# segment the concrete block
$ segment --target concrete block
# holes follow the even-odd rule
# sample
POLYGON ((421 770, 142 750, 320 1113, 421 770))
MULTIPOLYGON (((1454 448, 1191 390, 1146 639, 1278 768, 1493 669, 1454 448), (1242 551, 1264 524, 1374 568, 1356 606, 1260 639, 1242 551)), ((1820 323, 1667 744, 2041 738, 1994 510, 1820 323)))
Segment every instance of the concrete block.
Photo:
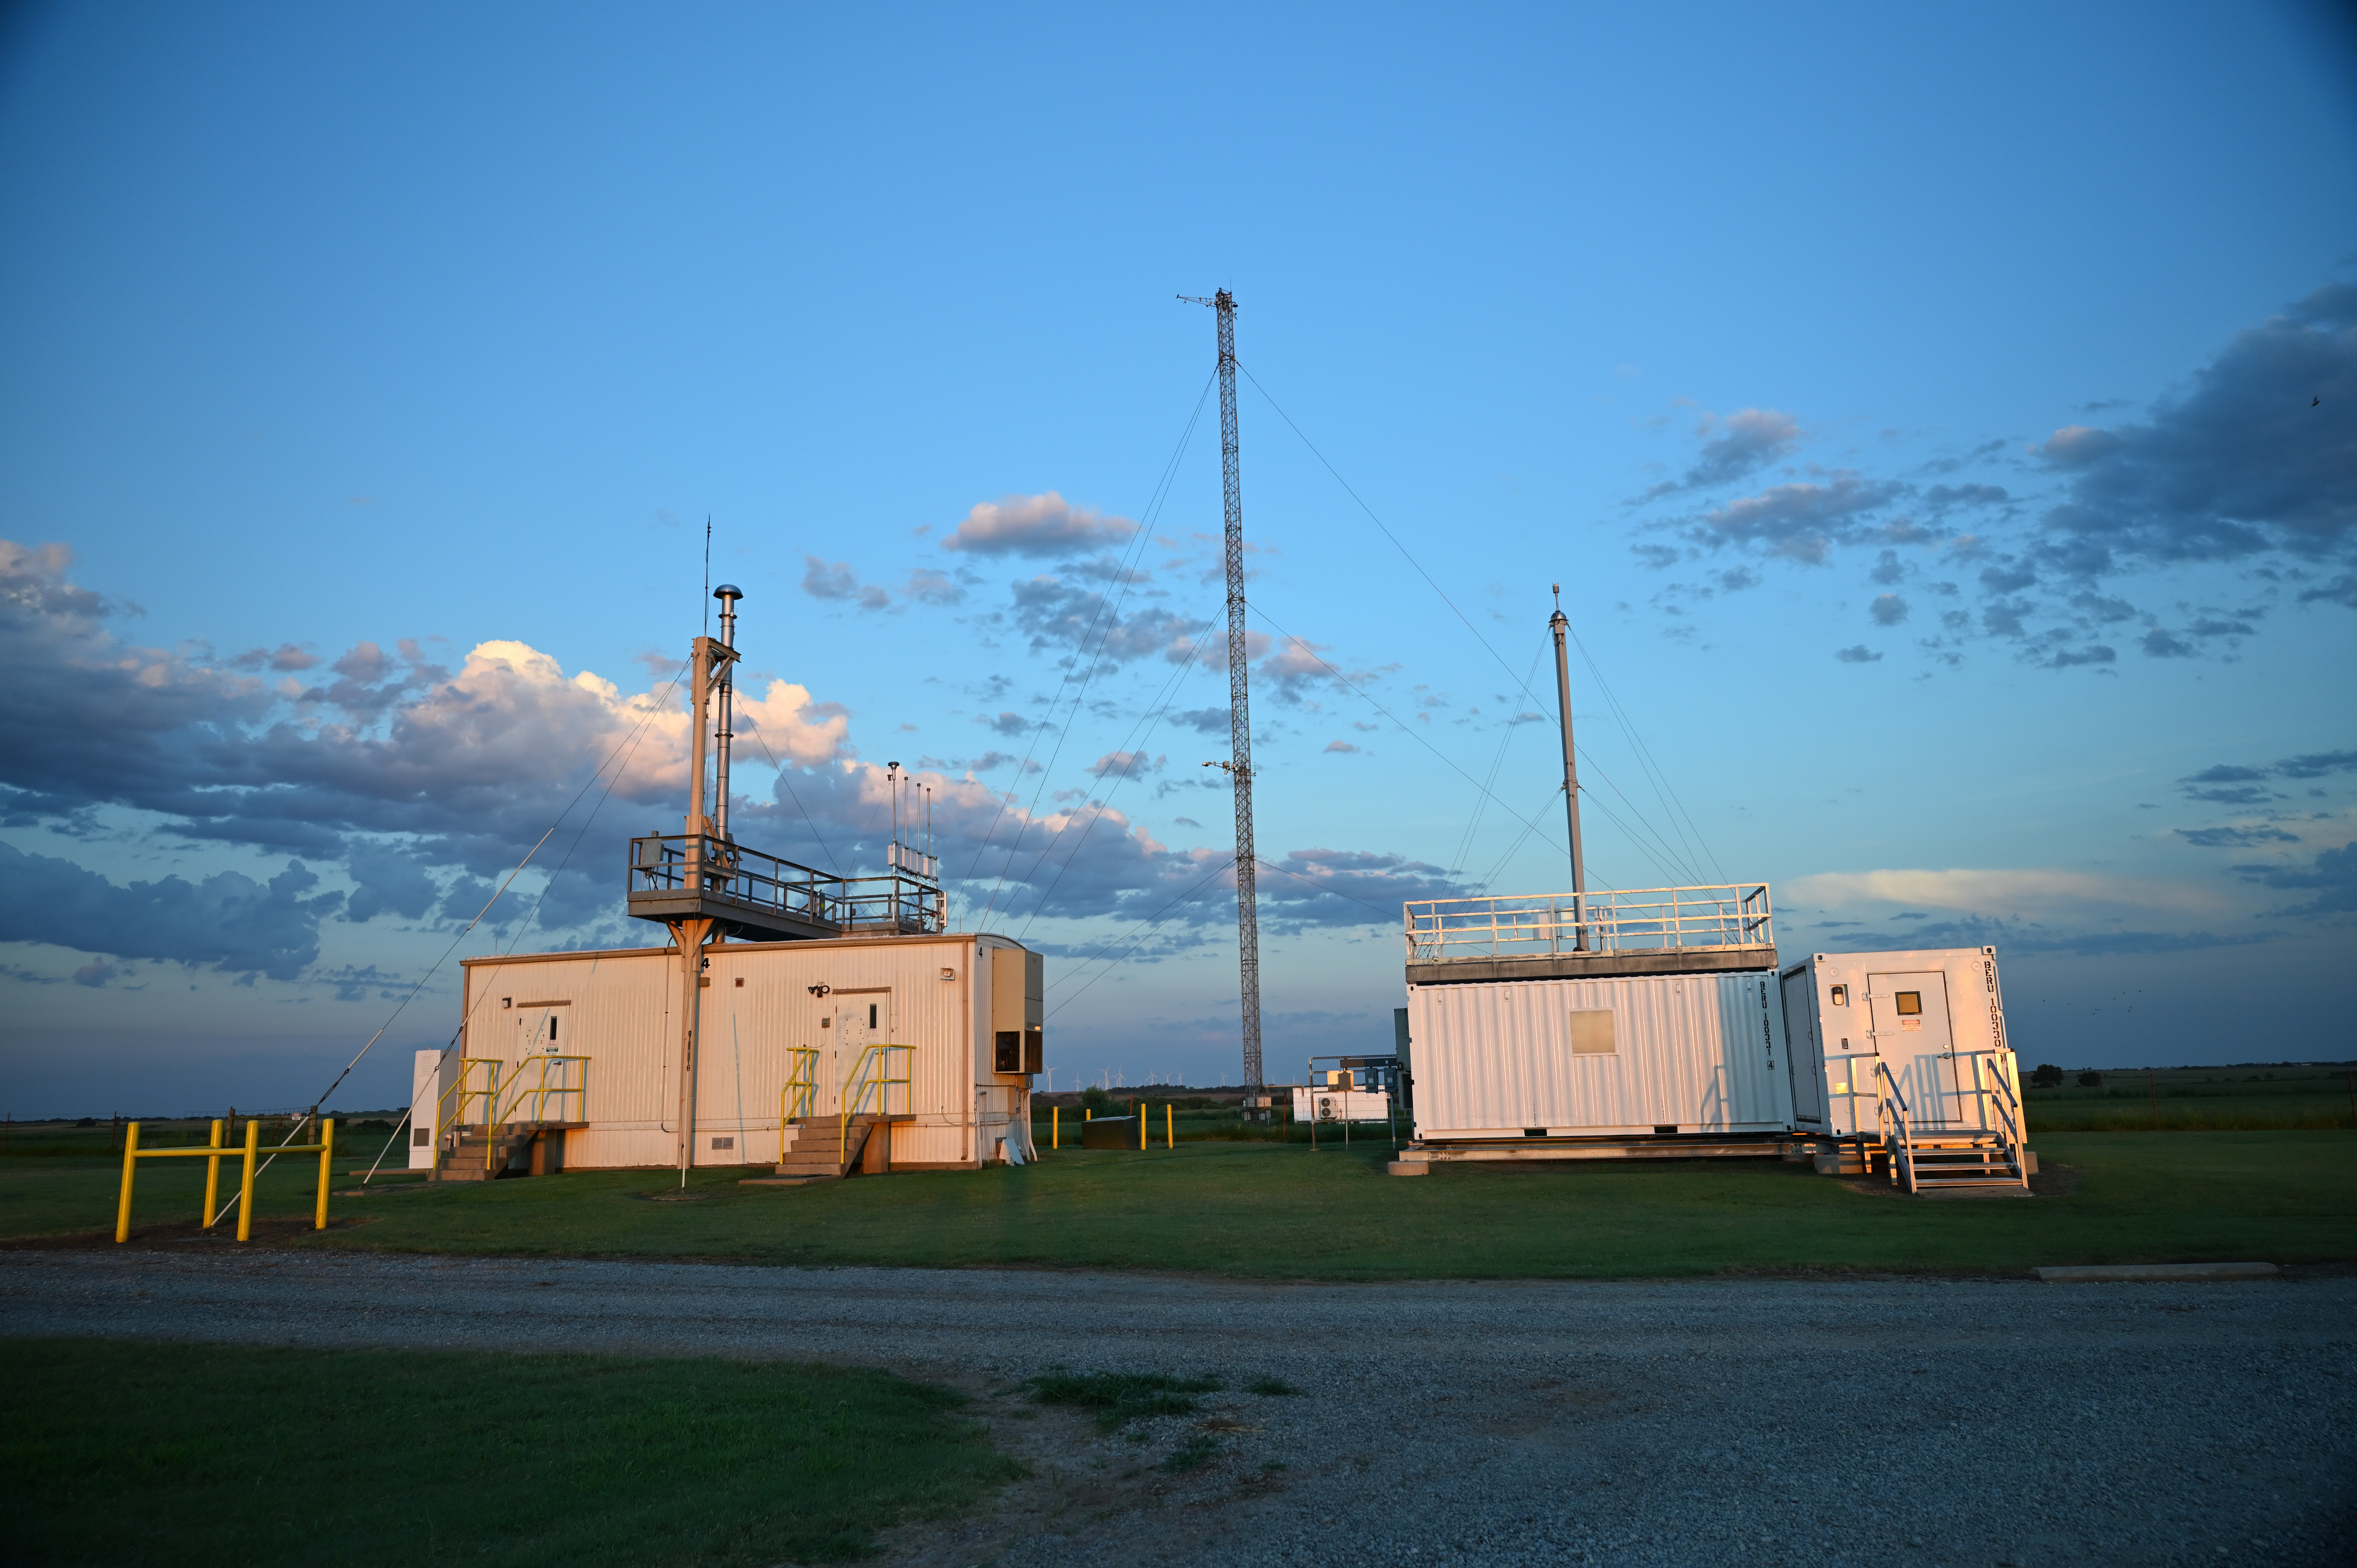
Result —
POLYGON ((2261 1262, 2142 1264, 2040 1267, 2034 1272, 2046 1283, 2156 1283, 2231 1281, 2275 1277, 2281 1272, 2276 1264, 2261 1262))
POLYGON ((1430 1167, 1428 1162, 1399 1160, 1387 1163, 1385 1171, 1392 1176, 1418 1176, 1427 1175, 1430 1167))

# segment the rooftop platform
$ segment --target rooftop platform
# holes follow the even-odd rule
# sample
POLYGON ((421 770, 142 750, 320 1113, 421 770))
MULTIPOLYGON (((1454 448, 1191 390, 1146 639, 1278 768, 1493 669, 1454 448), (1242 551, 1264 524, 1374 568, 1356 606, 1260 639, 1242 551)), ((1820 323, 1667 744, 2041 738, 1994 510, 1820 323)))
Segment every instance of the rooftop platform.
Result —
POLYGON ((1405 975, 1408 985, 1563 978, 1598 978, 1775 969, 1777 962, 1768 886, 1745 884, 1422 901, 1405 904, 1405 975))
POLYGON ((945 895, 930 875, 931 857, 895 853, 896 870, 881 876, 845 879, 707 835, 662 834, 633 839, 630 850, 628 911, 632 917, 661 922, 703 918, 718 921, 732 939, 749 940, 821 940, 862 935, 931 935, 946 930, 945 895))

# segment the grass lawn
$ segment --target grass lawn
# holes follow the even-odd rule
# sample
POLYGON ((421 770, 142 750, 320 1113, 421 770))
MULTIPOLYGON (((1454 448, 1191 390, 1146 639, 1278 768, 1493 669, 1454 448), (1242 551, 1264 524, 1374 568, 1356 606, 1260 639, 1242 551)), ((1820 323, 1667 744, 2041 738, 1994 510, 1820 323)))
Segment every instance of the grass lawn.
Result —
POLYGON ((0 1501, 19 1563, 181 1562, 251 1564, 376 1563, 584 1564, 662 1562, 717 1564, 836 1561, 865 1554, 877 1528, 963 1509, 1022 1468, 989 1447, 979 1425, 956 1414, 963 1396, 879 1373, 791 1363, 437 1352, 271 1349, 64 1339, 0 1341, 13 1414, 0 1441, 0 1501))
MULTIPOLYGON (((2048 1133, 2035 1140, 2045 1167, 2069 1190, 2031 1201, 1911 1201, 1775 1162, 1596 1162, 1552 1168, 1446 1167, 1420 1179, 1383 1175, 1387 1146, 1371 1140, 1312 1154, 1304 1144, 1182 1141, 1175 1151, 1061 1153, 1028 1167, 895 1176, 791 1188, 743 1187, 737 1167, 695 1172, 687 1203, 651 1201, 677 1188, 670 1172, 588 1172, 335 1199, 336 1230, 279 1231, 288 1246, 723 1260, 756 1262, 1172 1270, 1270 1278, 1637 1277, 1795 1268, 2012 1272, 2041 1264, 2130 1261, 2357 1259, 2357 1132, 2048 1133)), ((111 1228, 116 1176, 103 1162, 0 1175, 0 1236, 88 1233, 111 1228)), ((191 1170, 142 1176, 135 1226, 186 1225, 201 1176, 191 1170)), ((264 1216, 307 1213, 309 1189, 296 1173, 272 1173, 258 1205, 264 1216)))

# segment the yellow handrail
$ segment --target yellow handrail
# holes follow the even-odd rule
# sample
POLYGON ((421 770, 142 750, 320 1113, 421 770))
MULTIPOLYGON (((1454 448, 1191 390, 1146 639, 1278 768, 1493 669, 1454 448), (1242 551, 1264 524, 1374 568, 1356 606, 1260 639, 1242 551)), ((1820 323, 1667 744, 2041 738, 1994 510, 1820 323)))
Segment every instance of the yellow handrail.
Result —
POLYGON ((815 1090, 815 1064, 820 1052, 813 1047, 791 1047, 788 1053, 794 1062, 789 1079, 781 1089, 780 1118, 780 1159, 786 1157, 788 1130, 796 1122, 809 1117, 813 1114, 812 1102, 815 1090))
POLYGON ((858 1112, 871 1092, 877 1096, 878 1115, 888 1115, 888 1089, 897 1085, 908 1090, 912 1080, 908 1077, 889 1078, 887 1053, 893 1051, 914 1051, 911 1046, 892 1044, 871 1044, 861 1048, 845 1080, 839 1104, 838 1166, 848 1163, 847 1133, 849 1119, 858 1112), (868 1069, 871 1059, 877 1063, 879 1070, 872 1073, 868 1069))
MULTIPOLYGON (((180 1157, 203 1158, 209 1163, 203 1225, 208 1230, 216 1219, 211 1206, 217 1191, 219 1162, 241 1152, 222 1146, 223 1122, 212 1122, 210 1144, 195 1147, 139 1149, 140 1122, 128 1123, 119 1197, 115 1240, 118 1244, 128 1242, 136 1163, 141 1158, 180 1157)), ((314 1229, 323 1230, 327 1228, 334 1120, 322 1119, 319 1143, 273 1146, 271 1155, 315 1153, 319 1155, 314 1229)), ((237 1240, 245 1241, 251 1239, 253 1189, 257 1157, 261 1153, 259 1121, 248 1120, 243 1148, 237 1240)))
POLYGON ((585 1055, 565 1055, 548 1053, 529 1057, 516 1065, 514 1091, 509 1098, 506 1108, 494 1118, 500 1124, 517 1119, 511 1114, 527 1097, 534 1101, 533 1114, 521 1120, 546 1122, 547 1100, 551 1097, 576 1096, 577 1114, 565 1120, 586 1121, 586 1094, 588 1066, 592 1058, 585 1055), (576 1086, 564 1084, 550 1088, 546 1083, 550 1065, 580 1063, 582 1082, 576 1086), (537 1064, 538 1069, 533 1088, 522 1088, 525 1066, 537 1064))

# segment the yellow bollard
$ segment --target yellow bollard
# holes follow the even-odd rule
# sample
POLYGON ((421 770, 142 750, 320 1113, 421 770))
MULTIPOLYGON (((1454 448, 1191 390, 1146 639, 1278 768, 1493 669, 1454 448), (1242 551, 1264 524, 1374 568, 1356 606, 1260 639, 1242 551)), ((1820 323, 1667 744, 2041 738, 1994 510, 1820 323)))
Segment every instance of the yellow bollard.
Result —
POLYGON ((327 1229, 334 1123, 332 1118, 323 1119, 320 1124, 320 1153, 315 1222, 315 1230, 321 1230, 327 1229))
POLYGON ((236 1239, 241 1242, 249 1241, 252 1229, 256 1159, 259 1148, 260 1125, 258 1120, 249 1120, 247 1124, 240 1200, 240 1216, 236 1239))
POLYGON ((1051 1152, 1060 1148, 1060 1107, 1051 1106, 1051 1152))
POLYGON ((128 1240, 140 1124, 137 1121, 129 1123, 125 1141, 115 1240, 119 1245, 128 1240))
MULTIPOLYGON (((207 1173, 200 1229, 210 1230, 217 1219, 217 1196, 220 1157, 216 1155, 206 1160, 207 1173)), ((223 1146, 224 1122, 215 1119, 211 1123, 209 1147, 218 1150, 223 1146)))
POLYGON ((1142 1101, 1134 1102, 1134 1113, 1137 1120, 1139 1137, 1138 1147, 1142 1153, 1147 1148, 1147 1136, 1142 1101))
POLYGON ((1175 1150, 1175 1136, 1170 1105, 1166 1102, 1166 1150, 1175 1150))

